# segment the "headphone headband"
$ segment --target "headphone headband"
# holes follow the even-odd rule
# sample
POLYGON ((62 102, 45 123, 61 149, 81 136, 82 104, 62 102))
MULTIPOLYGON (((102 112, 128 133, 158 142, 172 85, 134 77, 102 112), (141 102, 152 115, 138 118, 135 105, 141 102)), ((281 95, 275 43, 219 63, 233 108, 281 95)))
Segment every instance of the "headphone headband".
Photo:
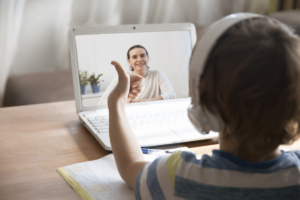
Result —
POLYGON ((200 77, 204 70, 207 59, 210 53, 218 39, 231 27, 241 21, 246 19, 258 17, 265 17, 257 14, 247 13, 238 13, 236 14, 232 14, 221 19, 212 24, 205 32, 197 43, 190 61, 189 73, 190 81, 190 89, 192 100, 192 104, 199 103, 199 92, 198 88, 200 81, 200 77))
POLYGON ((197 44, 194 48, 193 54, 190 61, 189 72, 189 81, 190 95, 192 99, 191 105, 188 110, 188 115, 192 123, 195 127, 200 133, 212 131, 221 131, 224 127, 222 119, 217 115, 213 114, 207 110, 204 110, 200 105, 199 89, 198 87, 200 83, 200 78, 203 72, 208 58, 213 48, 220 37, 230 28, 241 21, 252 18, 262 18, 266 17, 261 15, 250 13, 238 13, 236 14, 232 14, 221 19, 212 24, 204 33, 200 39, 198 40, 197 44))

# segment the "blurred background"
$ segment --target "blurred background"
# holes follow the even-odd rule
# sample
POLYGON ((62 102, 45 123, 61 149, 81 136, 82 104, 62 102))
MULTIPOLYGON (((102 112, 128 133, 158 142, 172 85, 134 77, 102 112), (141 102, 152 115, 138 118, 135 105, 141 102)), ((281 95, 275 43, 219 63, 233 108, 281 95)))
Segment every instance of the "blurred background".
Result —
POLYGON ((300 0, 108 0, 4 0, 0 0, 0 106, 15 106, 59 101, 74 100, 74 95, 68 46, 68 31, 71 26, 87 26, 110 25, 190 22, 196 25, 198 34, 208 25, 228 14, 239 12, 252 12, 272 16, 291 26, 300 34, 300 0))

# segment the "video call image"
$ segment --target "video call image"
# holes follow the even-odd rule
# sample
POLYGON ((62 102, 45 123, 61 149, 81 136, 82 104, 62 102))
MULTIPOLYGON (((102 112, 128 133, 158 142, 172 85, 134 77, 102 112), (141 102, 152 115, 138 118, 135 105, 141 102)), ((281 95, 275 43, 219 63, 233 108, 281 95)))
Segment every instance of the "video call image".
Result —
POLYGON ((123 67, 127 73, 134 73, 145 77, 145 88, 135 101, 128 101, 128 104, 133 103, 162 101, 188 97, 188 65, 192 50, 190 34, 188 31, 169 31, 167 32, 126 33, 106 34, 80 35, 75 36, 79 72, 80 88, 82 103, 82 107, 98 107, 107 105, 107 98, 118 82, 118 76, 114 66, 109 63, 114 60, 119 62, 123 67))

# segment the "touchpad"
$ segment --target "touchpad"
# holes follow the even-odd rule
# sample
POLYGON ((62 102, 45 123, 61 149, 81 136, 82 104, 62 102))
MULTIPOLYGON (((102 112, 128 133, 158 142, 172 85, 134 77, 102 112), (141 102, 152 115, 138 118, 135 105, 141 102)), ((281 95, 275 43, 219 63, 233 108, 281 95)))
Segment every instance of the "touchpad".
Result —
POLYGON ((146 143, 162 143, 166 141, 171 142, 180 141, 182 140, 175 132, 168 128, 148 128, 146 129, 134 129, 134 131, 135 135, 141 139, 146 143))

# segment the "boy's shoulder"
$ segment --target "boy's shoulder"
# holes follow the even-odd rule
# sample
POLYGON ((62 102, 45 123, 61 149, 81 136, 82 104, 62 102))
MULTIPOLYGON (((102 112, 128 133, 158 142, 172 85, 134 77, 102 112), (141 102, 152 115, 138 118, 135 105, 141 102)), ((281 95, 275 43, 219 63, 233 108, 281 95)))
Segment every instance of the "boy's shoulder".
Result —
POLYGON ((149 195, 154 199, 161 199, 162 196, 171 198, 173 195, 188 199, 191 198, 200 199, 207 195, 213 194, 213 196, 222 198, 217 193, 231 195, 233 190, 240 195, 235 199, 243 199, 248 192, 258 197, 264 198, 278 196, 282 197, 288 196, 300 188, 299 182, 300 178, 299 172, 300 160, 300 151, 282 152, 281 156, 266 162, 254 163, 248 162, 237 157, 230 153, 218 150, 214 150, 211 155, 204 155, 200 158, 194 153, 186 151, 182 151, 176 152, 169 156, 165 156, 158 158, 152 163, 147 164, 141 172, 136 182, 136 195, 144 199, 148 199, 141 197, 149 195), (262 196, 262 190, 268 191, 267 197, 262 196), (257 191, 252 189, 257 187, 257 191))
POLYGON ((270 160, 262 162, 255 163, 246 161, 230 153, 220 150, 213 150, 211 155, 204 154, 200 157, 193 153, 188 151, 180 151, 174 154, 167 158, 169 163, 174 163, 174 162, 179 164, 179 160, 182 165, 190 163, 197 164, 195 165, 208 168, 229 169, 235 170, 236 166, 243 167, 249 169, 251 168, 261 170, 267 170, 278 167, 283 163, 289 165, 300 166, 300 150, 288 151, 282 151, 282 155, 277 158, 270 160))
POLYGON ((188 151, 182 151, 175 153, 168 158, 167 164, 168 168, 173 167, 181 167, 184 171, 185 166, 193 164, 199 167, 220 169, 224 170, 228 170, 244 172, 252 172, 250 173, 271 171, 273 172, 285 168, 296 166, 300 166, 300 150, 290 151, 282 151, 282 155, 280 157, 267 161, 257 163, 249 162, 239 158, 232 154, 224 151, 218 150, 213 150, 211 155, 204 154, 200 157, 193 153, 188 151), (176 166, 170 164, 176 163, 176 166))
MULTIPOLYGON (((191 152, 184 151, 177 155, 174 154, 168 158, 167 167, 167 171, 177 171, 173 173, 173 179, 175 179, 175 176, 180 177, 185 177, 185 179, 196 181, 196 180, 200 180, 208 183, 213 179, 211 178, 216 176, 221 177, 226 174, 230 177, 237 176, 246 177, 254 175, 252 174, 257 174, 260 176, 283 173, 292 169, 298 170, 300 166, 300 150, 286 152, 282 151, 282 155, 274 159, 262 162, 255 163, 246 161, 237 157, 230 153, 224 151, 218 150, 213 150, 212 155, 208 155, 204 154, 200 159, 198 156, 191 152), (169 162, 174 164, 169 164, 169 162)), ((220 181, 218 177, 215 182, 220 181)))

